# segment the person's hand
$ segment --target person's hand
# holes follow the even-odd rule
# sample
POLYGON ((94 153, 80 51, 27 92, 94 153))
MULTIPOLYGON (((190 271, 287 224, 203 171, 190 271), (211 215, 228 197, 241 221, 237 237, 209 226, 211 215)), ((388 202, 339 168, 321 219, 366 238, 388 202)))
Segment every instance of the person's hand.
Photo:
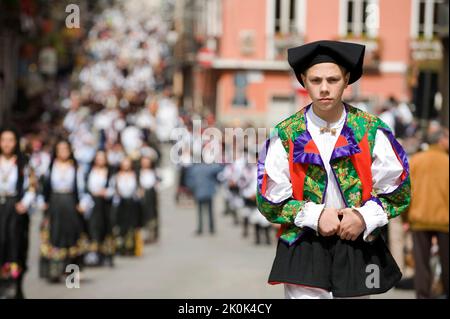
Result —
POLYGON ((338 210, 334 208, 324 208, 319 218, 318 225, 318 230, 319 234, 326 237, 327 236, 331 236, 335 234, 339 231, 340 225, 340 221, 338 217, 338 210))
POLYGON ((27 209, 23 203, 22 202, 18 202, 17 204, 16 202, 15 208, 17 213, 21 215, 26 213, 27 209))
POLYGON ((84 214, 85 210, 84 212, 84 209, 82 209, 81 205, 77 204, 79 205, 76 205, 76 209, 78 213, 83 214, 84 214))
POLYGON ((340 228, 337 234, 342 240, 348 240, 355 241, 364 230, 365 230, 366 226, 363 218, 360 213, 356 210, 351 208, 340 209, 338 214, 343 216, 340 224, 340 228))
POLYGON ((409 223, 403 223, 402 227, 403 225, 403 230, 405 233, 409 231, 410 230, 410 226, 409 223))
POLYGON ((106 197, 106 189, 102 189, 98 192, 98 196, 103 197, 103 198, 106 197))

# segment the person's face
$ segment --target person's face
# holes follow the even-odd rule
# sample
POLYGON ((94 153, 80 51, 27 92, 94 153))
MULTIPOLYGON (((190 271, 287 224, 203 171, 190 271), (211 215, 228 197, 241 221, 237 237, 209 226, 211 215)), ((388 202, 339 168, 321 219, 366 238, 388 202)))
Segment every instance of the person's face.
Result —
POLYGON ((33 139, 32 141, 31 148, 32 146, 32 151, 35 152, 40 151, 42 147, 42 142, 38 139, 33 139))
POLYGON ((95 165, 101 167, 105 167, 107 163, 106 153, 104 152, 99 152, 96 154, 95 161, 95 165))
POLYGON ((13 154, 17 142, 14 133, 10 131, 5 131, 1 134, 0 141, 0 146, 2 154, 8 155, 8 156, 13 154))
POLYGON ((145 169, 151 168, 151 160, 149 158, 145 157, 144 156, 141 160, 141 167, 145 169))
POLYGON ((124 159, 121 163, 121 169, 125 171, 127 171, 131 169, 132 165, 131 160, 127 158, 128 159, 124 159))
POLYGON ((70 97, 71 103, 71 109, 73 110, 77 110, 79 108, 80 104, 80 98, 79 94, 75 93, 72 93, 70 97))
POLYGON ((348 85, 349 73, 345 74, 341 67, 334 63, 320 63, 312 66, 303 74, 301 76, 306 89, 315 107, 322 111, 329 111, 340 105, 343 93, 348 85))
POLYGON ((67 142, 59 142, 56 148, 56 156, 59 160, 64 161, 68 160, 70 157, 70 148, 67 142))

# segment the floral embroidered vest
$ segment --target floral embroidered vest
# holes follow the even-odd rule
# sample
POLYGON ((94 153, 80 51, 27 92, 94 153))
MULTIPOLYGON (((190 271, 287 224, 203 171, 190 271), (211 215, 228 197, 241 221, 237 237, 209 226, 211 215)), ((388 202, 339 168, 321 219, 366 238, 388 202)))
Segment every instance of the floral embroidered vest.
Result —
MULTIPOLYGON (((377 117, 349 105, 345 104, 347 114, 346 119, 331 156, 330 163, 334 175, 336 179, 343 199, 347 207, 359 207, 369 200, 373 200, 382 207, 390 218, 398 216, 408 208, 410 201, 410 189, 409 170, 406 153, 394 137, 390 129, 377 117), (372 188, 372 174, 371 170, 372 156, 376 134, 378 130, 382 130, 388 138, 399 160, 404 168, 401 178, 401 183, 393 192, 386 194, 376 194, 372 188)), ((321 156, 307 128, 306 111, 311 107, 310 105, 280 123, 276 127, 276 132, 281 140, 286 151, 289 155, 289 168, 293 193, 292 198, 279 203, 272 202, 265 197, 267 178, 264 167, 265 156, 270 143, 270 138, 266 143, 258 158, 258 175, 257 202, 259 211, 271 222, 282 224, 279 233, 280 238, 289 244, 293 244, 300 237, 304 230, 294 225, 295 216, 302 208, 306 202, 324 203, 328 179, 321 156)))

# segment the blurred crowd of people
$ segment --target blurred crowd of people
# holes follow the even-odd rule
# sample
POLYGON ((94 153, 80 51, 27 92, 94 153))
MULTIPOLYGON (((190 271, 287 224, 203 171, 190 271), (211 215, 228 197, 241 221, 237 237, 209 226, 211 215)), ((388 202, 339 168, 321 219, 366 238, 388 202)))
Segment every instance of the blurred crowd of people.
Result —
POLYGON ((257 159, 259 147, 257 131, 249 122, 241 126, 235 124, 225 130, 220 123, 215 123, 214 119, 208 116, 202 117, 198 115, 184 117, 182 127, 183 131, 180 148, 180 155, 177 164, 179 173, 178 185, 174 200, 181 205, 184 200, 194 199, 198 213, 198 225, 195 234, 200 236, 204 231, 203 223, 205 214, 208 218, 209 234, 215 234, 214 209, 215 205, 213 200, 218 190, 223 196, 224 205, 223 216, 230 216, 234 225, 242 228, 242 238, 248 238, 252 230, 255 245, 274 243, 277 226, 268 222, 259 212, 256 205, 257 159), (220 138, 201 139, 200 135, 206 133, 210 128, 215 129, 220 138), (197 136, 193 129, 192 124, 196 118, 203 124, 197 136), (241 141, 238 137, 241 130, 250 134, 244 135, 241 141))
POLYGON ((22 281, 27 268, 28 235, 29 213, 43 212, 40 228, 40 252, 39 275, 51 282, 60 282, 66 274, 66 265, 73 264, 83 266, 114 266, 114 255, 138 256, 142 254, 144 244, 155 242, 159 239, 158 185, 161 179, 158 170, 161 157, 160 144, 170 141, 170 131, 180 123, 178 108, 165 77, 170 54, 165 37, 168 31, 167 24, 156 16, 152 20, 138 19, 116 8, 106 10, 94 20, 94 24, 83 44, 83 54, 78 57, 79 68, 75 69, 68 84, 56 86, 52 96, 59 101, 63 116, 53 120, 24 136, 20 136, 14 127, 6 127, 1 130, 0 153, 1 183, 0 194, 0 297, 5 298, 23 298, 22 281))
POLYGON ((414 105, 390 96, 376 111, 377 115, 391 128, 409 156, 412 191, 411 205, 408 213, 391 221, 385 230, 385 236, 390 246, 391 251, 403 273, 403 278, 397 286, 401 289, 415 289, 417 298, 425 298, 448 297, 448 213, 449 209, 448 138, 448 129, 444 127, 436 120, 421 120, 413 116, 414 105))

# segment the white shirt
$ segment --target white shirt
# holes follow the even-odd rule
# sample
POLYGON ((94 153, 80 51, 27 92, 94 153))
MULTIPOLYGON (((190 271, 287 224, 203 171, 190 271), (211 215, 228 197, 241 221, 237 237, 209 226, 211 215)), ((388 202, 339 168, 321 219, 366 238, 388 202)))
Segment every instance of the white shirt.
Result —
POLYGON ((133 152, 137 152, 142 145, 143 144, 142 139, 142 134, 140 129, 134 126, 127 126, 122 132, 122 143, 124 148, 127 153, 128 154, 132 154, 133 152))
POLYGON ((117 194, 122 198, 130 198, 136 195, 137 187, 136 178, 134 173, 126 174, 122 173, 118 173, 116 176, 117 194))
MULTIPOLYGON (((330 128, 336 128, 337 133, 333 136, 330 132, 320 133, 320 127, 326 126, 326 122, 319 118, 313 111, 311 106, 306 115, 307 119, 307 128, 319 150, 324 163, 327 174, 328 180, 324 203, 317 203, 309 202, 305 204, 302 214, 297 214, 295 224, 300 227, 308 227, 317 231, 320 213, 324 207, 331 207, 339 209, 346 207, 338 186, 337 182, 329 163, 332 151, 341 131, 345 121, 345 111, 337 122, 330 124, 330 128)), ((265 162, 265 170, 268 177, 265 197, 270 201, 278 203, 292 197, 292 187, 289 170, 288 156, 279 136, 271 139, 265 162)), ((376 135, 373 152, 372 173, 373 188, 376 193, 387 193, 395 189, 400 183, 400 177, 404 168, 397 158, 391 145, 385 134, 379 130, 376 135)), ((360 208, 356 208, 361 214, 366 224, 366 228, 364 232, 364 240, 368 240, 370 233, 376 229, 388 223, 387 215, 379 205, 373 201, 369 201, 360 208)))
POLYGON ((111 196, 111 189, 110 187, 106 188, 106 185, 108 176, 107 171, 106 169, 102 170, 101 169, 93 168, 90 173, 87 180, 87 187, 88 191, 94 195, 95 195, 102 191, 102 190, 106 190, 106 196, 111 196))
MULTIPOLYGON (((16 190, 18 175, 18 170, 17 165, 14 160, 7 160, 0 156, 0 194, 8 196, 15 196, 17 189, 16 190)), ((28 169, 24 167, 24 179, 23 186, 24 194, 21 200, 22 204, 28 209, 30 207, 36 196, 35 192, 28 189, 29 184, 28 169)))
POLYGON ((7 160, 0 156, 0 193, 7 195, 12 195, 16 193, 16 188, 18 175, 18 171, 17 166, 14 160, 7 160))
POLYGON ((145 189, 149 189, 155 186, 157 180, 156 175, 154 171, 150 169, 145 169, 141 170, 139 178, 140 178, 140 185, 145 189))
POLYGON ((37 177, 40 177, 44 175, 48 169, 51 161, 51 159, 50 155, 46 152, 42 151, 38 151, 33 153, 30 158, 29 163, 31 167, 34 171, 35 172, 37 177))
POLYGON ((62 165, 55 163, 52 169, 51 180, 52 192, 70 192, 74 191, 73 186, 74 186, 75 170, 74 166, 70 165, 62 165))

